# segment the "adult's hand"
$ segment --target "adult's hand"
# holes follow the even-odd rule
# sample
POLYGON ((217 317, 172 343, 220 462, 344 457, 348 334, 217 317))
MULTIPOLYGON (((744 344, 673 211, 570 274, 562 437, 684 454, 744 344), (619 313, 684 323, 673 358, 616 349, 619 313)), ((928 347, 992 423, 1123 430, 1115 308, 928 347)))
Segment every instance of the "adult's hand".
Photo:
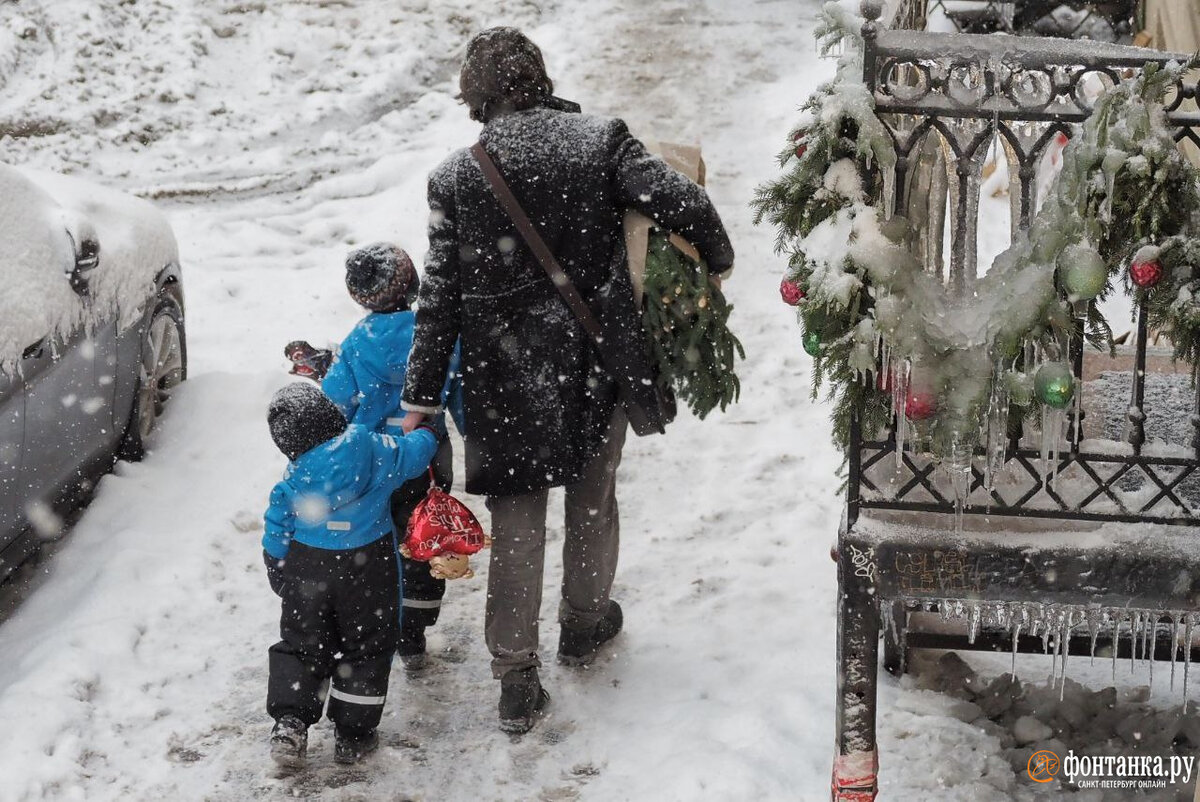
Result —
POLYGON ((408 411, 401 422, 401 426, 402 430, 405 434, 409 434, 425 421, 428 416, 424 413, 412 411, 408 411))

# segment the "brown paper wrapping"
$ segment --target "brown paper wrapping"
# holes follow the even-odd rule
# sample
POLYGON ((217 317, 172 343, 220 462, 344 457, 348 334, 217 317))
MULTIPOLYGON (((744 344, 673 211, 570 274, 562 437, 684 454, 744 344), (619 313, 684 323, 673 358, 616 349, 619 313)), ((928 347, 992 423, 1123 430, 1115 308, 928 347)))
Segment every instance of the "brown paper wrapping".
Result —
MULTIPOLYGON (((625 242, 628 255, 628 263, 634 290, 634 298, 637 309, 641 308, 649 231, 655 225, 649 218, 635 211, 626 211, 623 222, 625 242)), ((701 186, 705 185, 705 166, 699 146, 643 140, 648 151, 660 157, 672 167, 701 186)), ((670 240, 674 246, 694 260, 699 261, 700 256, 696 248, 677 234, 670 234, 670 240)))

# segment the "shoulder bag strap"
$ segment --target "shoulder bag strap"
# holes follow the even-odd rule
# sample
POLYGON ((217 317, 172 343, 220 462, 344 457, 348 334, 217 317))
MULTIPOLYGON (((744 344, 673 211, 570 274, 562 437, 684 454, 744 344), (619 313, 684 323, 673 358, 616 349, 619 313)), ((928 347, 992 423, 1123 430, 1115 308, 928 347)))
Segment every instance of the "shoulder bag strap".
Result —
POLYGON ((600 327, 593 314, 536 229, 500 173, 498 168, 479 141, 471 147, 471 152, 479 164, 497 199, 577 319, 598 346, 603 342, 603 336, 600 327))

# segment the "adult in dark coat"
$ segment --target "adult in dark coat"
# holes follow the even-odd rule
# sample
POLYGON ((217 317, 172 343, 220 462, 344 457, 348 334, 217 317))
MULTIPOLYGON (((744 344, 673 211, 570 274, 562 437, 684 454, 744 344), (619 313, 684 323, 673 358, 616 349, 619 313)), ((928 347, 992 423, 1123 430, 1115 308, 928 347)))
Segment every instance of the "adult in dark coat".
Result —
POLYGON ((640 315, 634 305, 622 227, 624 211, 637 209, 696 245, 714 274, 732 267, 733 252, 718 215, 704 190, 648 152, 620 120, 580 114, 577 106, 555 98, 537 47, 515 28, 496 28, 479 34, 469 45, 459 85, 473 118, 485 124, 479 138, 519 202, 600 323, 612 358, 604 361, 496 199, 477 162, 467 149, 455 152, 432 173, 429 183, 430 241, 404 398, 410 425, 439 408, 446 370, 456 339, 462 342, 467 492, 489 496, 494 542, 489 580, 488 639, 496 675, 502 679, 501 720, 507 729, 520 729, 531 716, 506 717, 505 696, 528 699, 537 708, 545 697, 537 681, 537 605, 540 598, 546 490, 565 485, 568 495, 566 565, 561 622, 577 636, 559 650, 590 652, 620 628, 620 610, 608 597, 616 562, 617 522, 614 479, 626 422, 613 372, 623 371, 638 398, 625 398, 653 416, 652 383, 640 315), (536 562, 529 576, 512 577, 524 562, 536 562))

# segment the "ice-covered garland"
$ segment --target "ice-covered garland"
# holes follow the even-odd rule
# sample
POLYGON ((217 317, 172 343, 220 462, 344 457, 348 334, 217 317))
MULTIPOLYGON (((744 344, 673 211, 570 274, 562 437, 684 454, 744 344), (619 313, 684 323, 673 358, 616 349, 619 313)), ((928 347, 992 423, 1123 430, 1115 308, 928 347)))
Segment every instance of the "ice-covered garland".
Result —
MULTIPOLYGON (((895 417, 902 443, 911 421, 928 449, 955 462, 967 461, 974 446, 986 444, 991 468, 1002 459, 1010 405, 1026 413, 1067 408, 1074 396, 1073 378, 1065 360, 1077 313, 1083 315, 1091 344, 1112 349, 1111 330, 1096 304, 1120 280, 1147 297, 1151 323, 1169 331, 1177 355, 1194 363, 1200 352, 1200 268, 1200 216, 1197 211, 1197 170, 1177 151, 1159 102, 1184 67, 1161 68, 1149 63, 1140 77, 1107 90, 1063 156, 1063 167, 1033 223, 975 284, 974 298, 950 298, 938 277, 925 272, 903 244, 913 236, 907 221, 879 205, 891 192, 883 185, 896 161, 891 139, 875 115, 873 99, 862 80, 861 20, 829 3, 818 36, 824 47, 844 45, 835 79, 819 88, 804 106, 805 116, 780 159, 786 174, 758 188, 755 221, 767 220, 778 229, 777 249, 791 254, 780 293, 799 309, 805 350, 815 357, 814 396, 826 380, 831 386, 835 440, 846 449, 853 409, 861 408, 864 431, 880 430, 895 417)), ((1062 425, 1051 415, 1046 430, 1062 425)))

